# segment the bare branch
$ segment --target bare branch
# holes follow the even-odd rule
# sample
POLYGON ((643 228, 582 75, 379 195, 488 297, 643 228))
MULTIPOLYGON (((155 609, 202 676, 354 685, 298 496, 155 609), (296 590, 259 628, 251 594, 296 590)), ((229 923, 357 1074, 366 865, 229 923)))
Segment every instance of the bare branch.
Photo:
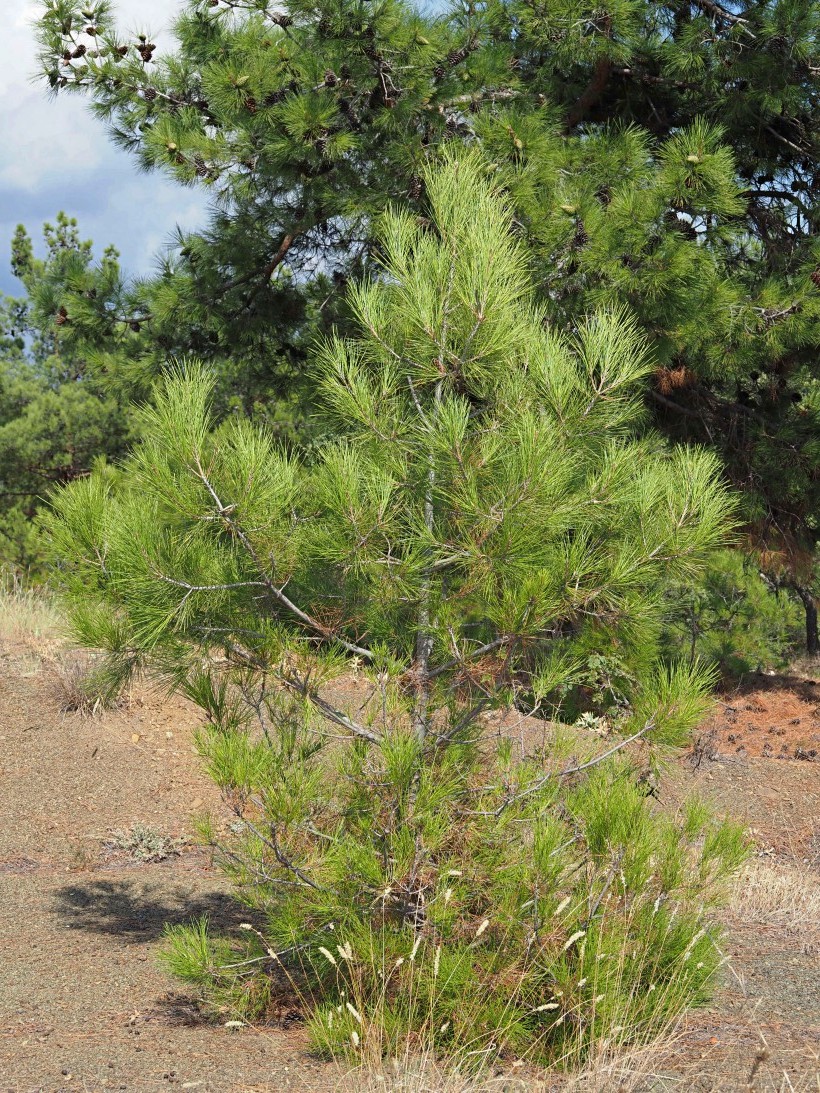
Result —
POLYGON ((320 892, 322 887, 315 882, 298 866, 293 863, 282 850, 278 842, 275 825, 271 824, 271 838, 266 837, 249 819, 243 817, 243 823, 267 846, 272 850, 279 864, 294 874, 303 884, 320 892))
POLYGON ((289 672, 285 669, 280 669, 274 673, 279 680, 302 697, 308 699, 326 719, 346 729, 355 735, 374 744, 382 743, 382 738, 380 734, 358 723, 335 707, 320 695, 316 688, 310 686, 309 681, 293 670, 289 672))
POLYGON ((513 639, 507 635, 503 635, 490 642, 480 646, 461 656, 453 659, 433 669, 429 673, 429 678, 435 678, 454 667, 462 665, 468 660, 470 660, 508 644, 513 639))
POLYGON ((632 743, 642 738, 655 727, 655 720, 653 716, 636 732, 630 736, 621 740, 610 748, 589 760, 585 762, 565 769, 559 772, 550 772, 520 792, 509 795, 493 813, 478 813, 484 815, 498 817, 512 804, 520 801, 540 791, 546 784, 554 779, 561 779, 580 772, 588 770, 597 766, 632 743))

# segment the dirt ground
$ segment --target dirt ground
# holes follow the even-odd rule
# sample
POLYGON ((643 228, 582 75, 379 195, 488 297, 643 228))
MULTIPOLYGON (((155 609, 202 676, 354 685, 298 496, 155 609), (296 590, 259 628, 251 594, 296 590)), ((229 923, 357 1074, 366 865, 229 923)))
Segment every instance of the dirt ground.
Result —
MULTIPOLYGON (((60 712, 61 691, 43 658, 7 641, 0 646, 0 1093, 70 1093, 74 1091, 190 1089, 203 1093, 316 1092, 341 1088, 338 1072, 308 1056, 300 1029, 232 1029, 205 1023, 155 960, 163 925, 206 913, 213 923, 228 927, 241 919, 205 853, 190 846, 159 864, 141 864, 125 851, 112 848, 113 833, 141 824, 172 839, 186 836, 187 816, 219 804, 216 791, 198 770, 190 738, 199 716, 187 703, 141 689, 119 710, 96 716, 60 712)), ((695 789, 722 811, 743 820, 753 832, 758 853, 725 918, 727 962, 722 986, 712 1006, 692 1016, 664 1053, 642 1063, 641 1074, 601 1077, 587 1088, 599 1090, 820 1090, 820 764, 820 692, 806 680, 760 677, 723 699, 715 717, 703 727, 694 755, 675 764, 661 786, 661 800, 670 804, 695 789)), ((504 1088, 550 1090, 564 1084, 536 1078, 504 1088)))

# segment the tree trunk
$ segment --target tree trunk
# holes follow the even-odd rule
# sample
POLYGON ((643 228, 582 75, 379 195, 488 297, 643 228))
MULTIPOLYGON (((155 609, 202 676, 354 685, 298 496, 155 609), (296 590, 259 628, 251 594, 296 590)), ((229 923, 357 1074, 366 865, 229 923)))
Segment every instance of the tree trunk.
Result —
POLYGON ((818 633, 818 611, 816 602, 810 589, 795 582, 792 586, 801 600, 805 609, 806 625, 806 651, 812 655, 820 653, 820 637, 818 633))

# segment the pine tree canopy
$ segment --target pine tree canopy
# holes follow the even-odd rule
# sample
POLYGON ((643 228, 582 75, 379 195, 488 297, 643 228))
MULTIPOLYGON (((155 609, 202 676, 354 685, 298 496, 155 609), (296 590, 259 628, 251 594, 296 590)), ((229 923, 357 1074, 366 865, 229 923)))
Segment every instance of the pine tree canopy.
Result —
MULTIPOLYGON (((629 309, 648 340, 657 372, 646 393, 657 422, 668 434, 712 444, 747 497, 746 521, 760 540, 787 552, 813 544, 817 531, 820 250, 817 243, 820 43, 820 11, 814 0, 655 2, 623 0, 597 7, 578 1, 457 3, 438 14, 395 1, 268 4, 267 0, 190 0, 175 26, 175 48, 119 31, 110 4, 47 0, 39 25, 43 73, 54 92, 84 92, 116 142, 133 152, 140 165, 210 190, 214 205, 208 229, 184 236, 160 275, 122 290, 129 303, 113 325, 120 334, 139 326, 140 383, 155 373, 169 355, 194 351, 221 375, 220 406, 294 419, 311 338, 350 321, 340 286, 374 267, 376 217, 391 202, 419 211, 424 164, 450 141, 474 144, 514 200, 516 230, 529 244, 537 292, 554 326, 574 333, 584 315, 601 304, 629 309)), ((69 323, 79 302, 67 285, 61 298, 69 323)))
POLYGON ((658 647, 663 582, 695 573, 731 525, 732 508, 713 455, 693 448, 668 448, 645 427, 642 393, 649 367, 645 338, 624 313, 602 310, 586 320, 572 338, 550 329, 532 292, 524 252, 511 238, 509 211, 473 156, 427 176, 433 229, 406 212, 391 212, 382 225, 384 277, 367 281, 349 294, 356 339, 334 338, 318 352, 311 371, 321 410, 335 427, 314 461, 299 461, 275 443, 269 431, 237 418, 216 429, 208 404, 213 384, 199 365, 173 372, 142 422, 143 438, 113 492, 105 473, 81 480, 56 495, 52 531, 76 583, 74 624, 83 642, 108 650, 115 681, 144 662, 188 682, 205 649, 237 667, 271 671, 284 685, 320 702, 301 659, 315 644, 405 679, 420 740, 429 735, 433 711, 449 707, 468 724, 485 706, 514 701, 519 690, 558 709, 567 693, 589 678, 588 657, 613 657, 637 714, 648 718, 663 695, 670 705, 658 733, 675 741, 691 696, 703 693, 700 669, 659 669, 658 647))

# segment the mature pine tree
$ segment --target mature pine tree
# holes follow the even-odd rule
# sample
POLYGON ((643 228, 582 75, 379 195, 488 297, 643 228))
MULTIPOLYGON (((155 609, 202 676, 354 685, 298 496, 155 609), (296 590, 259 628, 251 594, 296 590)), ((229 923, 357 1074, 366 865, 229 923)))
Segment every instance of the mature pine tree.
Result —
POLYGON ((393 212, 382 225, 386 277, 357 287, 349 298, 359 337, 326 343, 313 361, 317 407, 333 422, 335 436, 310 463, 289 456, 268 431, 236 419, 217 429, 208 408, 210 382, 201 367, 173 374, 145 418, 145 436, 114 491, 100 474, 57 493, 52 527, 74 588, 72 620, 79 639, 108 653, 108 679, 120 682, 141 665, 188 693, 208 715, 198 745, 233 814, 234 840, 213 820, 203 828, 255 916, 238 953, 197 927, 172 931, 169 962, 218 1006, 259 1013, 282 988, 302 990, 318 1046, 355 1052, 365 1037, 377 1051, 400 1050, 406 1036, 473 1057, 508 1049, 546 1059, 647 1035, 681 1006, 701 998, 719 956, 702 918, 717 876, 744 854, 736 831, 710 828, 698 807, 678 819, 651 817, 634 768, 611 757, 680 743, 703 711, 709 672, 659 661, 658 642, 663 583, 697 570, 723 537, 732 508, 712 454, 670 447, 644 429, 641 393, 650 364, 635 322, 612 311, 592 315, 571 339, 549 329, 528 283, 525 254, 511 239, 509 213, 474 159, 451 160, 428 180, 430 220, 393 212), (534 714, 525 740, 520 717, 512 738, 485 715, 510 708, 534 714), (339 695, 332 680, 346 664, 362 679, 352 702, 339 695), (579 716, 599 731, 561 730, 556 721, 579 716))
POLYGON ((696 436, 721 450, 732 478, 748 495, 747 517, 757 537, 799 570, 802 550, 814 546, 819 502, 817 354, 820 343, 820 250, 816 239, 820 213, 820 8, 810 0, 769 3, 621 3, 603 8, 553 0, 544 6, 525 3, 504 6, 500 21, 513 23, 518 95, 507 112, 507 132, 492 119, 493 155, 510 165, 511 187, 519 194, 528 234, 542 255, 546 291, 556 318, 579 313, 594 299, 628 301, 652 339, 659 368, 653 396, 660 424, 676 436, 696 436), (553 123, 539 124, 533 96, 542 94, 553 123))
POLYGON ((479 142, 517 202, 517 225, 533 247, 540 289, 553 322, 569 328, 596 302, 628 305, 649 337, 659 372, 649 394, 658 423, 669 433, 713 443, 747 498, 747 522, 772 563, 797 572, 816 541, 819 478, 817 366, 820 264, 818 245, 819 13, 815 0, 738 0, 726 6, 709 0, 623 0, 604 6, 573 0, 455 5, 442 15, 422 15, 398 0, 375 5, 339 0, 316 4, 191 0, 177 26, 177 50, 164 56, 146 34, 128 39, 117 30, 107 2, 83 10, 70 0, 49 0, 40 23, 44 72, 53 90, 86 92, 116 141, 132 150, 142 164, 211 190, 216 203, 209 230, 183 240, 161 276, 138 288, 128 316, 150 332, 145 371, 154 372, 163 355, 192 350, 218 364, 245 410, 296 388, 314 330, 347 320, 336 287, 367 264, 373 253, 373 217, 390 199, 417 205, 421 165, 447 139, 479 142))

